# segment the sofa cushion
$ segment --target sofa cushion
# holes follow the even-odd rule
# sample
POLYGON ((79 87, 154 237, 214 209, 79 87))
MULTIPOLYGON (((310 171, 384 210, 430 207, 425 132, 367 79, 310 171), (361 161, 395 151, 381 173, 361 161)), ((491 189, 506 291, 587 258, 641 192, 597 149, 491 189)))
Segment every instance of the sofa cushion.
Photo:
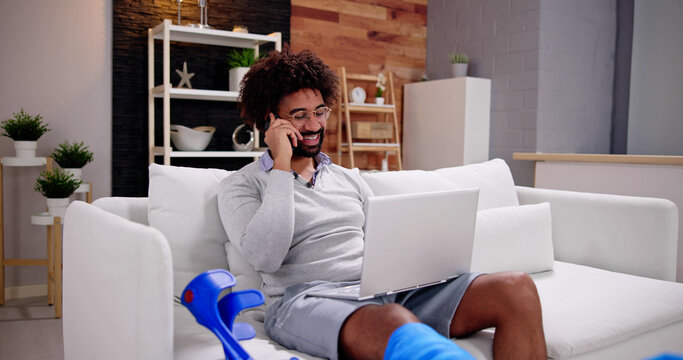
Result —
POLYGON ((207 270, 219 268, 228 269, 228 265, 224 245, 228 240, 221 223, 217 206, 217 192, 220 181, 232 172, 218 169, 204 169, 157 165, 152 163, 149 168, 149 224, 163 233, 171 246, 174 274, 174 294, 179 296, 186 285, 197 275, 207 270))
POLYGON ((514 184, 510 170, 504 160, 496 159, 482 163, 442 169, 432 171, 412 170, 407 170, 395 172, 373 172, 363 173, 362 176, 377 196, 410 193, 438 191, 471 188, 480 188, 478 206, 479 210, 499 207, 519 205, 514 184))
POLYGON ((519 271, 530 273, 552 270, 554 262, 551 222, 551 212, 549 203, 541 203, 541 204, 505 207, 483 210, 478 212, 475 230, 475 239, 472 258, 472 270, 480 272, 519 271))
POLYGON ((459 188, 465 188, 478 187, 480 190, 478 210, 486 209, 509 206, 515 206, 519 205, 517 194, 513 178, 510 169, 504 160, 500 159, 495 159, 484 162, 462 166, 438 169, 433 171, 455 184, 459 188))
POLYGON ((553 271, 534 274, 532 275, 539 293, 543 314, 542 314, 549 358, 568 358, 606 347, 648 332, 683 320, 683 284, 641 277, 557 261, 553 271))

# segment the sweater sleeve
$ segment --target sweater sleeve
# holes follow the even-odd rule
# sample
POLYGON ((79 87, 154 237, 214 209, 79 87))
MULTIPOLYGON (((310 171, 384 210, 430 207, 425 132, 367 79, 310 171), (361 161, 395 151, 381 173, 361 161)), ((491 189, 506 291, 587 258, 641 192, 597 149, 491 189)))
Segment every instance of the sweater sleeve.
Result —
POLYGON ((230 242, 237 248, 240 253, 256 270, 268 273, 277 271, 282 264, 290 248, 294 231, 294 204, 292 175, 288 172, 277 170, 271 170, 263 192, 255 178, 246 174, 233 174, 224 180, 218 199, 219 213, 230 242))

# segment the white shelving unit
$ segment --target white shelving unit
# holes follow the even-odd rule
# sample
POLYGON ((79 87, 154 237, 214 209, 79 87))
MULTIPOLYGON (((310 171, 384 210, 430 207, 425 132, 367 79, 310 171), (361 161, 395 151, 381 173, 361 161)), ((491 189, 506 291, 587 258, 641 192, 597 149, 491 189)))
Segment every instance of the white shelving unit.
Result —
POLYGON ((429 170, 482 162, 489 160, 490 116, 491 112, 491 80, 482 78, 462 77, 404 84, 403 133, 404 165, 407 170, 429 170))
MULTIPOLYGON (((171 99, 188 99, 195 100, 236 102, 238 98, 238 92, 198 89, 173 88, 170 79, 171 71, 170 64, 171 50, 170 41, 243 48, 253 48, 257 57, 260 45, 272 43, 279 52, 282 48, 280 31, 267 35, 238 33, 230 31, 195 28, 184 26, 174 25, 167 19, 160 24, 148 30, 148 82, 149 86, 148 103, 149 147, 149 163, 153 163, 155 156, 163 156, 163 164, 169 165, 172 157, 196 158, 201 157, 251 157, 255 158, 261 155, 264 151, 173 151, 171 147, 170 132, 171 99), (155 115, 154 104, 155 98, 163 98, 163 146, 155 146, 155 115), (163 55, 162 66, 163 82, 160 86, 154 83, 154 40, 161 40, 163 44, 163 55)), ((255 148, 259 148, 259 134, 255 128, 255 148)))

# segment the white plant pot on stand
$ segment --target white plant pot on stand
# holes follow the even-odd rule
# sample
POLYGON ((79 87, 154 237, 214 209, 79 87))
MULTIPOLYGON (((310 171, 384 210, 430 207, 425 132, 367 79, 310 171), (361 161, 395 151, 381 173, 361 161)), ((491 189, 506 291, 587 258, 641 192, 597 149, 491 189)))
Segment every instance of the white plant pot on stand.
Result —
POLYGON ((69 204, 69 197, 66 198, 46 198, 48 210, 48 214, 52 216, 59 216, 63 221, 65 212, 69 204))
POLYGON ((14 143, 17 158, 36 158, 37 141, 19 141, 15 140, 14 143))
POLYGON ((250 69, 249 67, 237 67, 229 70, 229 91, 233 91, 238 92, 239 90, 240 83, 242 79, 250 69))
POLYGON ((384 99, 385 101, 384 97, 375 97, 375 103, 378 105, 384 105, 384 99))
POLYGON ((68 174, 74 175, 73 176, 73 178, 77 180, 82 180, 82 168, 64 168, 63 170, 68 174))

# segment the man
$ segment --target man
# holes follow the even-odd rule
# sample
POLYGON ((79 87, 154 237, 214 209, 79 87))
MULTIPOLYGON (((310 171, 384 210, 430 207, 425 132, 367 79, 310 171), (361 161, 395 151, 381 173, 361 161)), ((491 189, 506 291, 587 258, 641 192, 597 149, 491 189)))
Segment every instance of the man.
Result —
POLYGON ((444 284, 363 301, 336 300, 305 295, 310 291, 353 284, 359 282, 362 259, 363 229, 367 200, 373 194, 356 169, 350 170, 333 164, 321 150, 328 116, 337 96, 338 79, 332 70, 311 52, 293 53, 287 48, 281 52, 274 52, 254 65, 244 78, 241 89, 242 114, 246 123, 264 131, 268 150, 260 159, 225 179, 219 197, 219 209, 229 240, 263 277, 263 290, 270 298, 265 319, 266 333, 282 345, 318 356, 332 358, 376 359, 409 354, 407 358, 433 358, 436 354, 454 354, 459 350, 448 338, 465 336, 489 327, 496 327, 493 353, 498 358, 540 359, 546 357, 539 299, 533 281, 523 273, 466 274, 444 284))

